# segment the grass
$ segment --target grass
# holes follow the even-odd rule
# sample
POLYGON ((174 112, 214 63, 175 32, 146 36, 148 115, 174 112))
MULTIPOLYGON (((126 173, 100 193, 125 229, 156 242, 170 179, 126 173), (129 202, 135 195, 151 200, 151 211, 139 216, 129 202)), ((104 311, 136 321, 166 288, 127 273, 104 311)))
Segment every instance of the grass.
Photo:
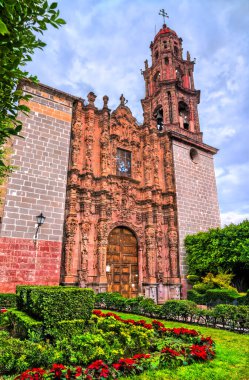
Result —
MULTIPOLYGON (((123 378, 121 379, 158 380, 205 380, 249 380, 249 336, 217 329, 191 325, 177 322, 162 321, 167 328, 180 327, 193 328, 205 336, 211 336, 216 345, 216 356, 214 360, 206 363, 197 364, 197 363, 185 367, 181 367, 171 370, 149 371, 137 376, 123 378)), ((137 320, 144 319, 149 322, 153 319, 137 315, 117 312, 115 313, 125 319, 130 319, 137 320)), ((107 312, 105 309, 103 312, 107 312)))

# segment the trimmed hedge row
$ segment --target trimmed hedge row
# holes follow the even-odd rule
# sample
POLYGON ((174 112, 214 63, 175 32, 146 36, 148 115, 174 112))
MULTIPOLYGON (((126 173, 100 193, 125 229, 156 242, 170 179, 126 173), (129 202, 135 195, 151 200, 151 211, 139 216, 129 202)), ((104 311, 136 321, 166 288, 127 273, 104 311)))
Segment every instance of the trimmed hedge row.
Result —
POLYGON ((96 302, 95 307, 98 308, 107 309, 144 315, 150 317, 162 318, 167 320, 171 320, 195 323, 213 327, 222 327, 227 329, 244 331, 249 329, 249 306, 218 305, 212 309, 207 310, 198 308, 196 302, 185 300, 170 300, 165 302, 162 306, 156 305, 152 299, 147 299, 140 297, 129 299, 124 298, 118 293, 101 293, 96 295, 96 302))
POLYGON ((207 290, 204 294, 202 294, 193 289, 188 291, 188 297, 187 295, 188 300, 192 301, 198 304, 210 306, 215 306, 219 304, 223 304, 244 305, 249 305, 249 290, 245 296, 241 296, 236 292, 232 290, 228 289, 211 289, 207 290))
POLYGON ((16 306, 16 294, 10 293, 0 293, 0 308, 15 308, 16 306))
POLYGON ((39 341, 43 336, 43 323, 40 321, 38 321, 28 315, 24 312, 17 310, 13 309, 9 309, 7 313, 4 314, 4 318, 8 319, 7 326, 11 333, 13 337, 18 337, 22 339, 30 339, 33 341, 39 341))
POLYGON ((93 289, 81 288, 70 288, 58 286, 17 286, 16 290, 17 292, 17 305, 18 309, 24 311, 35 318, 42 321, 47 328, 51 328, 60 321, 68 321, 77 319, 90 320, 94 304, 95 297, 93 289))

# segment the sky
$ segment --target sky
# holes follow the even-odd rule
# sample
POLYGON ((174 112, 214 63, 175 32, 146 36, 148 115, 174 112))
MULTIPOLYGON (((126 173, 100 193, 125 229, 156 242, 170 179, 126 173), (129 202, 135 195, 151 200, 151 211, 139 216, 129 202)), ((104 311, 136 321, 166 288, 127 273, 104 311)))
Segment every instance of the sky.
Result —
POLYGON ((140 101, 144 96, 144 82, 140 71, 144 66, 145 59, 150 60, 150 43, 163 24, 163 19, 158 13, 163 7, 169 16, 165 23, 183 39, 183 54, 185 58, 187 49, 196 61, 194 76, 196 89, 201 89, 201 100, 198 111, 204 142, 219 149, 218 153, 215 157, 215 168, 222 224, 238 223, 249 217, 249 50, 249 0, 243 0, 102 0, 58 0, 58 7, 67 24, 58 29, 49 28, 41 38, 47 45, 43 51, 36 51, 27 68, 29 72, 38 76, 40 82, 85 99, 91 90, 97 95, 96 105, 102 108, 104 94, 109 96, 109 107, 113 110, 119 105, 119 97, 123 93, 133 114, 137 118, 138 122, 142 122, 142 109, 140 101))

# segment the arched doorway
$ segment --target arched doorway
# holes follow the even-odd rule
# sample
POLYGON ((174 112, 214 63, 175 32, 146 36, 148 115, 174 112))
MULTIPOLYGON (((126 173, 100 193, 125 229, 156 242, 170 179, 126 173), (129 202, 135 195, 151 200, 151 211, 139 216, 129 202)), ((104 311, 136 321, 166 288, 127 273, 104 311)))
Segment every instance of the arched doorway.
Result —
POLYGON ((117 227, 112 230, 108 239, 108 245, 106 266, 107 272, 108 292, 118 292, 122 294, 122 296, 130 298, 138 296, 138 259, 137 240, 134 234, 128 229, 124 227, 117 227))

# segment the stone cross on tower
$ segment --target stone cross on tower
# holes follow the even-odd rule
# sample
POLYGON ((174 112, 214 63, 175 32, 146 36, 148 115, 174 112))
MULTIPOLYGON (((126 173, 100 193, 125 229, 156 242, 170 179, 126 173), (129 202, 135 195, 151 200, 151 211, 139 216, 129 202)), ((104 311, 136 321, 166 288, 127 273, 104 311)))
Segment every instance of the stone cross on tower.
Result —
POLYGON ((166 13, 164 9, 162 9, 158 12, 160 13, 158 14, 162 16, 164 20, 164 25, 165 23, 165 17, 169 18, 168 14, 166 13))

